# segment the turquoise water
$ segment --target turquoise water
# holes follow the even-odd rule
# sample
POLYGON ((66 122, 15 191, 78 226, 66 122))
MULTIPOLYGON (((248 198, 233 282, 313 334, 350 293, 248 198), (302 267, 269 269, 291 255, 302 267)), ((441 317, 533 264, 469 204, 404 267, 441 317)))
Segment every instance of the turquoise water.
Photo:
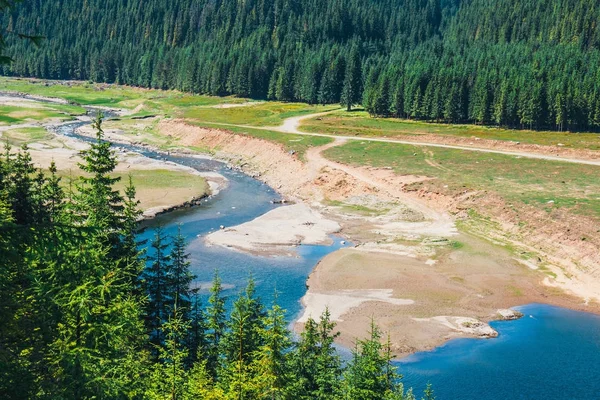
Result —
POLYGON ((477 399, 495 400, 506 399, 583 400, 600 399, 600 316, 539 304, 533 304, 516 308, 525 314, 524 318, 516 321, 495 322, 491 324, 499 333, 499 337, 494 339, 456 339, 430 352, 418 353, 398 363, 406 386, 413 386, 416 394, 421 392, 428 382, 432 384, 438 399, 466 400, 477 399))
MULTIPOLYGON (((503 399, 543 399, 547 400, 586 399, 600 399, 600 316, 545 305, 533 304, 518 308, 526 317, 516 321, 497 322, 490 324, 500 333, 498 338, 489 340, 467 339, 454 340, 430 352, 419 353, 398 362, 406 387, 414 387, 415 393, 420 394, 428 383, 432 384, 438 400, 503 399)), ((307 277, 321 258, 342 246, 336 237, 332 246, 299 246, 297 258, 283 257, 270 258, 253 256, 221 248, 205 246, 201 237, 221 226, 234 226, 251 220, 278 206, 270 202, 279 197, 271 188, 241 173, 226 169, 222 163, 191 157, 167 157, 172 161, 203 171, 217 171, 229 178, 229 187, 200 206, 164 215, 149 223, 149 229, 139 236, 150 239, 153 227, 161 225, 168 234, 175 234, 178 224, 188 240, 193 272, 198 276, 196 284, 204 288, 202 294, 206 299, 214 270, 218 269, 226 289, 224 293, 232 299, 244 287, 249 276, 256 279, 258 295, 268 304, 272 301, 274 290, 278 292, 278 303, 287 310, 288 320, 292 321, 301 309, 300 299, 305 294, 307 277)), ((155 159, 165 156, 139 147, 125 146, 155 159)), ((72 125, 58 131, 63 134, 73 136, 72 125)))
POLYGON ((200 206, 163 215, 149 223, 149 228, 139 236, 143 239, 151 239, 153 232, 152 228, 161 225, 168 235, 176 234, 178 225, 188 241, 188 250, 192 264, 191 270, 197 277, 195 284, 201 287, 200 296, 206 301, 209 294, 208 289, 217 268, 225 289, 224 294, 232 301, 245 286, 250 276, 255 280, 258 294, 268 307, 272 304, 275 291, 277 291, 277 303, 287 311, 287 317, 291 322, 302 309, 300 300, 306 291, 306 281, 311 271, 321 258, 341 247, 340 238, 332 237, 332 246, 303 245, 296 248, 295 257, 259 257, 220 247, 206 247, 203 239, 206 234, 219 229, 220 226, 231 227, 251 220, 279 206, 271 203, 280 196, 268 186, 237 171, 228 170, 223 164, 205 159, 182 157, 169 157, 170 160, 204 171, 215 171, 221 173, 229 180, 228 186, 217 195, 205 202, 200 206))

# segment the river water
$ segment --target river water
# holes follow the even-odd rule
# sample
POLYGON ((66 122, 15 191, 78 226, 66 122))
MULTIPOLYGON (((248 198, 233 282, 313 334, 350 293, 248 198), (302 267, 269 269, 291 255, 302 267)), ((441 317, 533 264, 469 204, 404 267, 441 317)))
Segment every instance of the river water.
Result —
MULTIPOLYGON (((600 316, 545 305, 533 304, 517 308, 526 315, 521 320, 491 323, 500 335, 495 339, 456 339, 430 352, 418 353, 398 362, 406 387, 413 387, 419 395, 428 383, 432 383, 437 399, 467 400, 474 399, 502 400, 509 399, 600 399, 600 316)), ((275 290, 278 304, 287 310, 288 320, 292 321, 301 311, 300 299, 305 293, 307 276, 322 257, 342 247, 339 238, 332 237, 335 243, 331 246, 301 246, 297 248, 297 257, 258 257, 223 248, 205 246, 202 237, 222 225, 228 227, 249 221, 276 207, 271 201, 280 198, 272 188, 240 172, 229 169, 222 163, 205 158, 189 156, 166 156, 168 160, 202 171, 219 172, 229 180, 228 186, 217 195, 206 200, 199 206, 162 215, 147 223, 147 229, 140 234, 140 239, 151 239, 155 227, 162 226, 167 234, 175 235, 178 225, 188 241, 193 273, 197 275, 197 283, 205 299, 215 270, 219 270, 225 289, 225 295, 234 298, 244 287, 250 275, 256 280, 257 292, 266 304, 271 304, 275 290)), ((164 159, 165 155, 139 146, 117 145, 153 158, 164 159)), ((90 141, 74 133, 75 128, 84 124, 80 122, 61 126, 57 133, 90 141)))
MULTIPOLYGON (((329 246, 317 245, 307 245, 297 246, 294 257, 259 257, 220 247, 207 247, 204 243, 203 236, 224 226, 229 227, 248 222, 281 205, 275 204, 281 197, 267 185, 236 170, 228 168, 225 164, 205 157, 167 155, 140 146, 117 144, 115 146, 139 153, 150 158, 166 160, 189 167, 201 172, 218 172, 228 180, 227 186, 216 195, 207 199, 199 206, 183 209, 159 216, 144 224, 146 229, 139 235, 139 240, 151 240, 154 234, 154 228, 161 226, 167 235, 175 235, 179 226, 188 243, 188 250, 192 264, 191 270, 197 277, 195 284, 201 288, 200 293, 202 299, 207 300, 210 284, 217 269, 224 286, 224 294, 232 301, 245 286, 250 276, 254 279, 258 293, 265 304, 270 307, 277 292, 277 304, 287 311, 287 316, 290 321, 294 320, 302 309, 300 301, 306 290, 306 283, 308 276, 318 261, 328 254, 342 247, 340 237, 331 236, 333 244, 329 246)), ((86 124, 84 121, 61 125, 55 130, 58 134, 89 142, 93 139, 75 133, 77 128, 86 124)))

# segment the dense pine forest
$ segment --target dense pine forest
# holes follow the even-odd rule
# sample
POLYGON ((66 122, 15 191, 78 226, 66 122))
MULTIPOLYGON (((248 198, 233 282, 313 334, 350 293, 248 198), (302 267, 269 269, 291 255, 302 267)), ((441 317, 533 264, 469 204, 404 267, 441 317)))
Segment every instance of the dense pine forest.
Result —
POLYGON ((462 122, 540 129, 577 130, 600 128, 599 28, 600 6, 593 0, 328 0, 245 0, 178 0, 166 1, 34 0, 25 2, 3 17, 9 31, 44 35, 49 39, 37 50, 26 41, 10 40, 6 52, 16 60, 0 70, 3 74, 58 79, 78 79, 159 88, 174 88, 189 92, 317 103, 362 104, 371 114, 433 121, 462 122))
MULTIPOLYGON (((103 139, 100 118, 94 123, 99 135, 90 149, 82 152, 80 167, 85 176, 62 183, 53 164, 47 172, 34 168, 26 146, 16 151, 7 146, 0 160, 0 322, 0 392, 3 399, 393 399, 414 399, 413 393, 404 390, 392 362, 390 348, 374 323, 367 339, 358 342, 350 360, 344 363, 333 347, 336 331, 326 311, 318 321, 309 320, 303 333, 295 338, 288 330, 284 311, 276 303, 267 308, 257 296, 251 279, 236 299, 227 300, 217 272, 206 303, 201 305, 199 293, 190 285, 193 280, 185 242, 181 235, 169 238, 158 228, 151 243, 138 243, 136 234, 139 211, 131 182, 123 194, 113 188, 118 179, 110 177, 117 161, 111 145, 103 139)), ((434 399, 429 389, 424 398, 434 399)))

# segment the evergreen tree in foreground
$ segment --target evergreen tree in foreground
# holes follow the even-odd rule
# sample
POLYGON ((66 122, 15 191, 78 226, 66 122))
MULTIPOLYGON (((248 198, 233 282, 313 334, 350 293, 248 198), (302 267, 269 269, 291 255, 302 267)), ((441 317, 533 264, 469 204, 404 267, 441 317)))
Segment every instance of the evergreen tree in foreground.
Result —
MULTIPOLYGON (((338 334, 327 310, 317 322, 310 318, 297 341, 293 341, 284 312, 276 303, 267 312, 258 297, 255 282, 251 279, 228 309, 220 277, 216 272, 206 307, 201 306, 198 293, 189 288, 193 277, 181 232, 171 239, 160 229, 156 230, 146 268, 140 278, 130 266, 144 263, 143 254, 136 249, 134 218, 138 214, 133 185, 128 186, 125 197, 116 191, 112 176, 116 162, 110 146, 100 135, 85 154, 85 171, 94 171, 72 189, 63 187, 53 164, 46 174, 34 167, 26 148, 15 154, 8 148, 0 159, 0 255, 3 264, 0 279, 0 391, 6 399, 278 399, 413 399, 411 392, 404 392, 392 360, 390 344, 382 344, 380 331, 373 324, 370 338, 358 342, 352 360, 344 366, 333 345, 338 334), (85 207, 90 204, 99 204, 98 210, 85 207)), ((428 388, 424 398, 434 399, 432 391, 428 388)))

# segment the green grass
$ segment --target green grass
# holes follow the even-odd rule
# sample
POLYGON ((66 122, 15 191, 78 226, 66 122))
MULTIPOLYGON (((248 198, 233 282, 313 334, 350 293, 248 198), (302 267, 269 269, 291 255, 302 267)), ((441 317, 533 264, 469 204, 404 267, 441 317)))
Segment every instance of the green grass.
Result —
MULTIPOLYGON (((199 176, 184 172, 159 169, 153 170, 133 170, 131 174, 133 183, 137 190, 161 188, 161 189, 168 188, 193 188, 197 190, 198 195, 209 193, 209 186, 205 179, 199 176)), ((123 189, 128 185, 128 174, 115 174, 115 176, 122 178, 117 187, 123 189)))
POLYGON ((552 145, 562 144, 566 147, 600 150, 600 134, 590 133, 579 133, 544 131, 535 131, 506 129, 494 127, 487 127, 472 125, 456 125, 431 123, 390 118, 373 118, 363 111, 350 112, 340 111, 320 117, 307 120, 302 123, 301 129, 307 132, 311 132, 352 136, 377 137, 392 137, 406 135, 416 136, 422 134, 432 134, 519 142, 529 144, 552 145))
POLYGON ((256 138, 262 139, 280 144, 288 151, 294 151, 302 161, 304 160, 305 154, 308 149, 312 147, 316 147, 325 145, 333 141, 333 139, 325 137, 318 137, 290 134, 267 130, 261 129, 255 129, 243 127, 228 126, 224 126, 207 123, 197 122, 191 122, 195 125, 203 127, 222 129, 238 134, 250 136, 256 138))
POLYGON ((331 109, 331 106, 327 107, 323 106, 311 106, 306 104, 300 103, 263 102, 251 106, 227 108, 225 109, 189 107, 183 111, 181 116, 194 121, 227 124, 257 126, 278 126, 287 118, 326 111, 331 109))
POLYGON ((510 201, 519 201, 548 209, 555 207, 565 207, 581 213, 600 216, 600 167, 560 162, 521 158, 511 156, 450 149, 431 148, 398 144, 351 141, 344 145, 331 148, 324 152, 325 156, 333 160, 359 166, 392 167, 399 174, 410 174, 437 178, 449 187, 441 190, 456 191, 468 189, 486 190, 498 193, 510 201))
POLYGON ((54 137, 49 133, 47 132, 45 128, 39 127, 33 127, 29 128, 23 128, 13 129, 5 131, 0 134, 3 142, 6 141, 13 146, 20 146, 24 144, 29 144, 46 140, 52 139, 54 137))
POLYGON ((71 114, 63 110, 59 107, 56 108, 51 106, 41 105, 38 107, 33 108, 8 105, 0 105, 0 125, 6 125, 21 124, 30 121, 41 121, 54 118, 65 120, 71 119, 71 114))
POLYGON ((246 101, 245 99, 212 97, 187 94, 172 90, 168 91, 144 89, 110 84, 99 84, 83 82, 44 81, 33 79, 20 79, 0 77, 0 91, 6 91, 19 92, 48 97, 60 98, 79 105, 113 107, 118 108, 133 109, 143 103, 142 110, 136 116, 152 115, 156 113, 167 114, 175 112, 180 108, 199 106, 207 107, 223 103, 233 103, 246 101))

